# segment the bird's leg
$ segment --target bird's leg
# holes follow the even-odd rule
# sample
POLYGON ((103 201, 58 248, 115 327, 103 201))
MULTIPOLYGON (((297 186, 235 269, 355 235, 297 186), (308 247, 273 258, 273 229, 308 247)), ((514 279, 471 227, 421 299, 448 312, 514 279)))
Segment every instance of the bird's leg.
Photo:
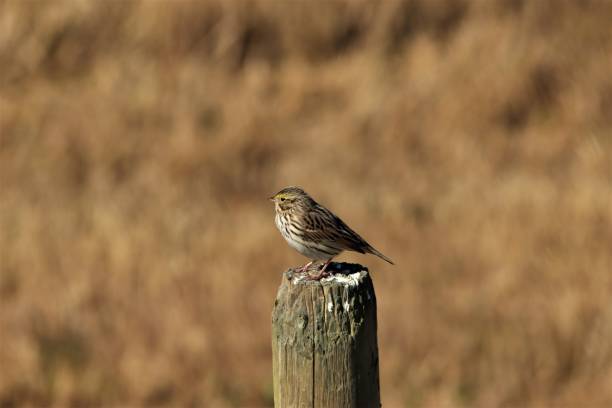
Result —
POLYGON ((325 277, 329 276, 329 273, 326 272, 326 269, 331 262, 332 258, 329 258, 322 267, 318 274, 309 276, 309 280, 317 280, 317 281, 325 277))
POLYGON ((303 273, 307 271, 307 269, 311 266, 314 261, 311 261, 309 262, 298 269, 299 274, 300 273, 303 273))

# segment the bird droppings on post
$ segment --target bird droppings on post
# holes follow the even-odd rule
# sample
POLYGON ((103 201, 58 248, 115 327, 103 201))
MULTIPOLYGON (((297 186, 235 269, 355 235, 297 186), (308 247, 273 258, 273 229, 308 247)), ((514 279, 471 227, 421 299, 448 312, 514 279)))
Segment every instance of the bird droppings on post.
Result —
MULTIPOLYGON (((330 274, 330 276, 323 278, 319 282, 322 284, 329 284, 336 283, 341 284, 347 286, 356 286, 360 283, 363 278, 367 273, 366 271, 362 271, 348 275, 340 274, 330 274)), ((294 285, 305 282, 310 280, 306 274, 294 274, 291 280, 294 285)), ((311 281, 316 283, 318 281, 311 281)))

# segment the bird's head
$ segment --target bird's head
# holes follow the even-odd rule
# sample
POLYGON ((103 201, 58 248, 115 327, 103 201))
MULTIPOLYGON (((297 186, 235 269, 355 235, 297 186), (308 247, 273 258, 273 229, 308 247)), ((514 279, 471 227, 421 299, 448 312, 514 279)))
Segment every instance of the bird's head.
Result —
POLYGON ((270 200, 274 202, 276 211, 286 211, 313 200, 301 187, 290 186, 282 189, 271 197, 270 196, 270 200))

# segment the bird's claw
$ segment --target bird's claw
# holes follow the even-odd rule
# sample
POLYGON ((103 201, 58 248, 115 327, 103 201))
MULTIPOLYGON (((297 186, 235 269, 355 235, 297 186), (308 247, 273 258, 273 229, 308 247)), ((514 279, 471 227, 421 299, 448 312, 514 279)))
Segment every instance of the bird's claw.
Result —
POLYGON ((307 280, 316 281, 320 281, 322 278, 330 276, 330 274, 329 273, 325 271, 322 271, 315 275, 312 275, 308 274, 307 279, 307 280))

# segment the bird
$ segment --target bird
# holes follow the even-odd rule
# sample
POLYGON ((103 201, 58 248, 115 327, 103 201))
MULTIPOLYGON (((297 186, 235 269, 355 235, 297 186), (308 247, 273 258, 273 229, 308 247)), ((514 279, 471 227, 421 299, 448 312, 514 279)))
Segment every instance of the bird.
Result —
POLYGON ((314 281, 330 275, 325 271, 332 259, 345 250, 352 251, 364 254, 369 253, 375 255, 393 265, 393 261, 373 247, 330 210, 318 203, 300 187, 294 186, 284 188, 269 198, 274 203, 275 211, 275 222, 276 226, 289 245, 311 261, 300 267, 298 271, 304 273, 316 261, 325 261, 318 274, 308 276, 314 281))

